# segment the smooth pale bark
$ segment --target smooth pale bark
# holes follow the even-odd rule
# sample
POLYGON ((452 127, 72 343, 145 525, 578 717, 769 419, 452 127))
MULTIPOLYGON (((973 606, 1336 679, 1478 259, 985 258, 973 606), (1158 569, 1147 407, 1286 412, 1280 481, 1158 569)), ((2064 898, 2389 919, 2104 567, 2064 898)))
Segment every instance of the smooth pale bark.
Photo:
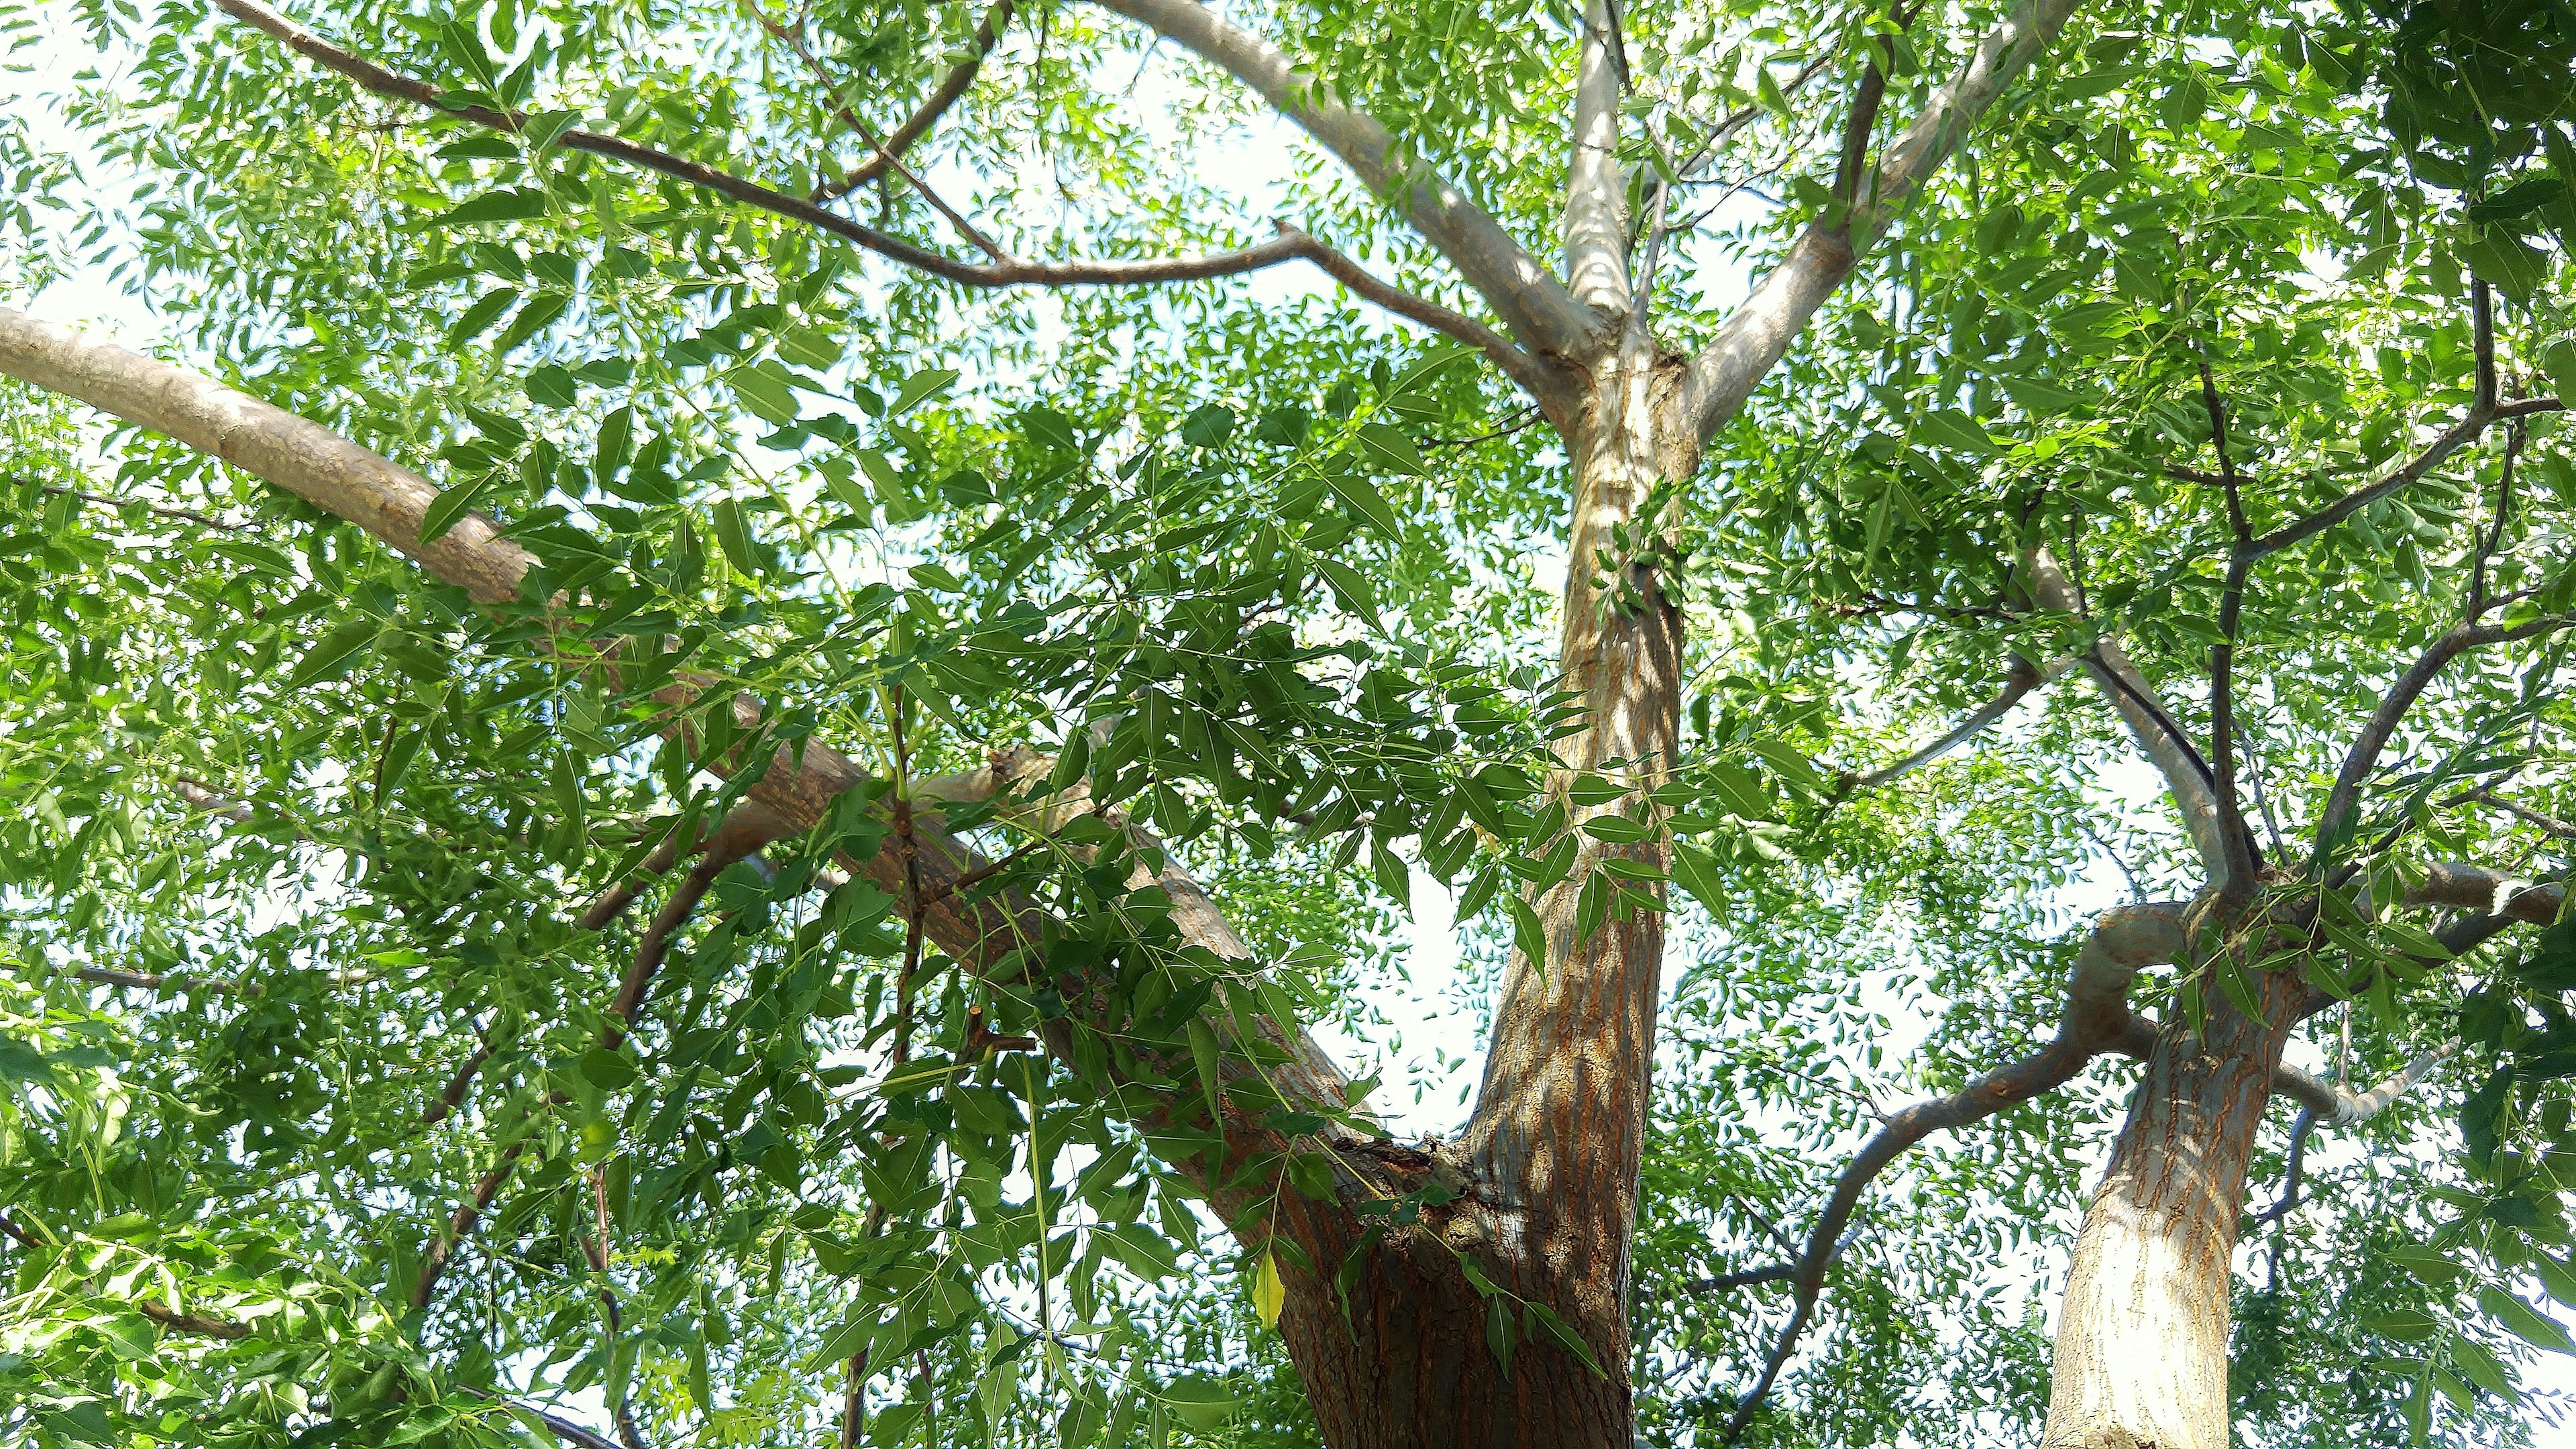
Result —
POLYGON ((2262 1020, 2249 1019, 2220 996, 2197 1037, 2178 1019, 2159 1031, 2106 1174, 2078 1237, 2057 1336, 2044 1449, 2226 1449, 2230 1441, 2227 1350, 2232 1260, 2252 1152, 2282 1050, 2308 988, 2293 972, 2256 973, 2262 1020))

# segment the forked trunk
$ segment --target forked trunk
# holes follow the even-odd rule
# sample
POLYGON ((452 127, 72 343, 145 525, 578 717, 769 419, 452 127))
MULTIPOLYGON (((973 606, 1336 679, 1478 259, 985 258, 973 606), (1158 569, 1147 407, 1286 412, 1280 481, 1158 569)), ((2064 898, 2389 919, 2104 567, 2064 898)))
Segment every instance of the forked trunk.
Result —
MULTIPOLYGON (((1681 622, 1658 580, 1655 547, 1667 534, 1665 518, 1648 515, 1657 479, 1692 462, 1655 423, 1678 385, 1679 366, 1659 363, 1642 337, 1598 365, 1587 423, 1568 443, 1577 463, 1561 661, 1567 684, 1590 704, 1589 728, 1559 746, 1570 764, 1628 781, 1639 794, 1629 802, 1570 812, 1581 851, 1571 876, 1534 902, 1550 947, 1544 964, 1515 956, 1504 984, 1476 1115, 1441 1167, 1464 1196, 1371 1246, 1353 1276, 1346 1307, 1328 1280, 1360 1244, 1364 1222, 1309 1203, 1285 1208, 1280 1226, 1321 1270, 1289 1273, 1281 1328, 1327 1443, 1335 1449, 1623 1449, 1634 1443, 1627 1298, 1663 933, 1660 909, 1610 904, 1587 927, 1583 887, 1610 852, 1662 869, 1669 853, 1663 844, 1607 846, 1579 831, 1581 820, 1605 810, 1641 809, 1642 793, 1669 779, 1678 741, 1681 622), (1542 1305, 1584 1339, 1602 1372, 1530 1328, 1529 1302, 1542 1305), (1459 1265, 1464 1258, 1501 1291, 1480 1295, 1459 1265)), ((1630 886, 1660 907, 1661 885, 1630 886)))
POLYGON ((2177 1018, 2159 1034, 2104 1179, 2078 1236, 2058 1332, 2044 1449, 2220 1449, 2229 1445, 2228 1344, 2232 1254, 2238 1233, 2246 1176, 2264 1108, 2303 987, 2292 972, 2259 972, 2253 977, 2265 1020, 2252 1021, 2221 998, 2211 1005, 2204 1035, 2195 1038, 2177 1018))

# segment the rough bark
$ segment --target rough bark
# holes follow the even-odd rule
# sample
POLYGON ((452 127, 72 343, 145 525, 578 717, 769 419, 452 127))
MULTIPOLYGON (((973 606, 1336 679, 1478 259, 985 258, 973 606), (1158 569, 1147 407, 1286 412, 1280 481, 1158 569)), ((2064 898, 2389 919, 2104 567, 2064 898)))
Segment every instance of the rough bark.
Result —
POLYGON ((2223 1449, 2230 1443, 2227 1350, 2232 1257, 2257 1130, 2305 987, 2292 972, 2263 972, 2255 977, 2264 1019, 2249 1019, 2222 998, 2210 1009, 2205 1033, 2195 1036, 2179 1018, 2159 1031, 2106 1174, 2078 1237, 2057 1336, 2045 1449, 2223 1449))

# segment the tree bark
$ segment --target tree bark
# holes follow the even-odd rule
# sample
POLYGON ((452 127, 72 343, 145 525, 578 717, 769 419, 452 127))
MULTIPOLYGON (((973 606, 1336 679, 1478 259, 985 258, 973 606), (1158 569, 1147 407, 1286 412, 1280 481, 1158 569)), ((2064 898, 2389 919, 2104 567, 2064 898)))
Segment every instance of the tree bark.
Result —
POLYGON ((2254 974, 2263 1019, 2251 1020, 2221 997, 2212 1004, 2204 1033, 2195 1037, 2178 1018, 2159 1033, 2103 1181, 2079 1232, 2055 1346, 2054 1375, 2043 1449, 2226 1449, 2229 1443, 2228 1340, 2232 1261, 2251 1155, 2272 1081, 2306 987, 2292 972, 2254 974))

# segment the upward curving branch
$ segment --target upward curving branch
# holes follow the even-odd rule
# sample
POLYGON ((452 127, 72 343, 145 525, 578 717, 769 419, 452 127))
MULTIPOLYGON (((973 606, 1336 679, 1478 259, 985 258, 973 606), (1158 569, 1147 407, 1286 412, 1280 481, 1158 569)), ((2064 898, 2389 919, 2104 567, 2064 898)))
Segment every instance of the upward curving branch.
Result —
MULTIPOLYGON (((417 542, 421 516, 439 492, 420 476, 323 428, 214 380, 0 307, 0 374, 65 395, 234 463, 420 559, 432 575, 486 602, 514 599, 533 559, 470 511, 429 546, 417 542)), ((984 973, 1010 961, 1016 970, 1044 973, 1046 966, 1022 959, 1021 948, 1042 935, 1038 909, 1012 892, 986 893, 958 888, 987 864, 931 810, 912 813, 913 852, 881 852, 860 865, 876 885, 891 892, 904 890, 907 863, 919 870, 924 932, 967 969, 984 973)), ((748 796, 774 814, 786 834, 811 830, 846 792, 870 783, 867 773, 831 746, 810 740, 776 749, 748 796)), ((1167 896, 1183 940, 1232 962, 1253 955, 1198 885, 1166 860, 1153 881, 1167 896)), ((1348 1081, 1311 1037, 1296 1031, 1283 1043, 1293 1060, 1269 1072, 1269 1082, 1289 1099, 1342 1107, 1348 1081)), ((1024 771, 998 766, 941 785, 948 799, 983 799, 1009 787, 1024 771)), ((514 1145, 459 1210, 451 1235, 469 1230, 509 1172, 514 1145)), ((1278 1151, 1285 1140, 1270 1127, 1230 1116, 1223 1124, 1233 1145, 1248 1151, 1278 1151)), ((737 693, 730 703, 747 737, 762 725, 760 704, 737 693)), ((1092 987, 1071 973, 1055 978, 1069 1000, 1091 1000, 1092 987)), ((1070 1022, 1058 1022, 1045 1041, 1051 1051, 1071 1056, 1070 1022)), ((674 710, 689 704, 695 688, 682 683, 656 697, 674 710)), ((418 1291, 433 1289, 445 1257, 442 1237, 418 1291)), ((1360 1160, 1351 1190, 1367 1197, 1381 1192, 1360 1160)), ((738 753, 700 766, 728 773, 754 763, 738 753)), ((1134 1099, 1163 1111, 1162 1099, 1141 1091, 1134 1099)))
POLYGON ((952 66, 929 97, 880 143, 872 144, 872 154, 848 171, 837 183, 818 188, 808 199, 820 205, 856 190, 886 174, 967 92, 1013 15, 1015 0, 996 0, 977 26, 970 55, 952 66))
POLYGON ((1974 48, 1964 66, 1893 143, 1850 200, 1809 224, 1785 256, 1688 366, 1680 404, 1690 437, 1703 441, 1737 414, 1810 317, 1837 288, 1954 149, 1967 130, 2054 39, 2075 9, 2075 0, 2024 0, 1974 48))
POLYGON ((1583 8, 1572 138, 1562 222, 1567 275, 1574 297, 1608 317, 1631 311, 1626 188, 1617 154, 1624 75, 1619 13, 1610 0, 1587 0, 1583 8))
POLYGON ((1097 0, 1104 8, 1144 25, 1226 71, 1336 155, 1375 193, 1387 199, 1479 292, 1520 342, 1549 364, 1564 366, 1586 357, 1605 336, 1604 322, 1464 193, 1420 161, 1399 162, 1393 139, 1378 120, 1332 99, 1318 78, 1297 66, 1276 46, 1193 0, 1097 0))
POLYGON ((2125 1001, 2130 981, 2140 968, 2170 960, 2182 945, 2185 903, 2167 901, 2116 908, 2098 918, 2070 974, 2058 1032, 2041 1050, 1980 1076, 1954 1093, 1918 1102, 1884 1118, 1880 1129, 1845 1168, 1789 1274, 1796 1293, 1792 1311, 1756 1383, 1732 1416, 1720 1442, 1731 1444, 1740 1438, 1777 1380, 1810 1321, 1849 1222, 1870 1182, 1901 1154, 1935 1132, 1968 1126, 2065 1084, 2101 1054, 2136 1050, 2135 1020, 2125 1001))
MULTIPOLYGON (((2219 804, 2212 772, 2149 684, 2129 660, 2116 641, 2105 636, 2085 659, 2086 668, 2164 779, 2192 839, 2204 871, 2214 888, 2224 889, 2231 876, 2232 851, 2228 847, 2226 817, 2219 804)), ((2077 601, 2074 587, 2048 549, 2034 549, 2028 565, 2033 599, 2044 608, 2073 614, 2077 601)))

